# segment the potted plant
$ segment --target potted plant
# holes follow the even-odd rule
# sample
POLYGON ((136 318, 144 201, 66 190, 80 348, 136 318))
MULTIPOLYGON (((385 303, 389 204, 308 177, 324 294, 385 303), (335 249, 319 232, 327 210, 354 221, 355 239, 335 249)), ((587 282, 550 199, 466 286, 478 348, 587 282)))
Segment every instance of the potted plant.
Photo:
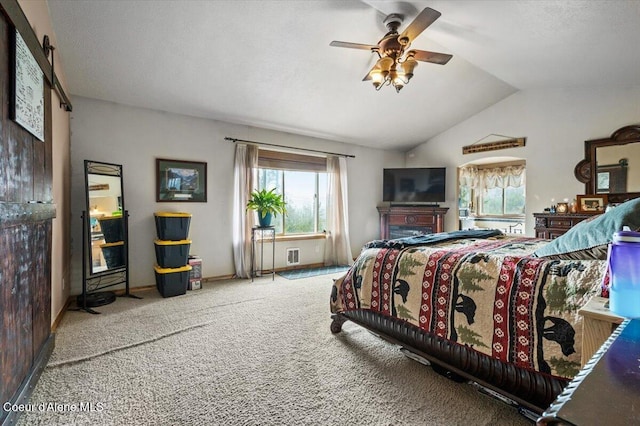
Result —
POLYGON ((285 202, 282 195, 276 193, 275 188, 268 191, 264 189, 257 191, 253 191, 251 194, 251 199, 248 201, 246 209, 249 210, 254 210, 258 212, 259 226, 264 227, 270 226, 272 217, 278 214, 286 214, 285 202))

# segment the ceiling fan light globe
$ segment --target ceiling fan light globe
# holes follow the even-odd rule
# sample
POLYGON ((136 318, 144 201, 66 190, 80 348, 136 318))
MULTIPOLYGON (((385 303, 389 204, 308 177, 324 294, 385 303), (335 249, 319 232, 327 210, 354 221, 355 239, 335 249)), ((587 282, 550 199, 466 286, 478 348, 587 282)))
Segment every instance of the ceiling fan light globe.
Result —
POLYGON ((383 72, 377 69, 376 69, 370 72, 371 81, 372 80, 374 85, 378 84, 379 85, 384 81, 384 77, 383 72))
POLYGON ((414 73, 414 70, 418 63, 412 56, 409 56, 402 64, 402 68, 404 71, 406 75, 411 75, 411 77, 414 73))
POLYGON ((394 87, 402 86, 400 87, 402 88, 407 82, 406 78, 405 80, 405 75, 402 73, 398 73, 398 75, 393 79, 393 83, 394 87))
POLYGON ((384 72, 388 72, 394 63, 393 59, 387 56, 388 57, 383 57, 378 60, 376 66, 381 70, 384 72))

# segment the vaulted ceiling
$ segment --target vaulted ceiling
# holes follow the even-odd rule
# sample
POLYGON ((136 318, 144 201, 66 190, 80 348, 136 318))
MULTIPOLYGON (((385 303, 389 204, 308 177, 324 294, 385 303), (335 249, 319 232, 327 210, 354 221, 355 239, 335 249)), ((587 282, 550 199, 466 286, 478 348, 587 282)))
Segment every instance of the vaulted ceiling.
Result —
POLYGON ((218 1, 48 0, 70 94, 124 104, 319 137, 383 149, 410 149, 521 89, 640 85, 640 1, 568 1, 384 1, 358 0, 218 1), (410 83, 398 94, 389 86, 376 92, 370 83, 361 81, 376 60, 369 51, 329 47, 332 39, 374 45, 387 32, 382 21, 389 12, 406 15, 402 29, 426 6, 443 14, 412 43, 413 48, 453 54, 453 59, 445 66, 420 62, 410 83))

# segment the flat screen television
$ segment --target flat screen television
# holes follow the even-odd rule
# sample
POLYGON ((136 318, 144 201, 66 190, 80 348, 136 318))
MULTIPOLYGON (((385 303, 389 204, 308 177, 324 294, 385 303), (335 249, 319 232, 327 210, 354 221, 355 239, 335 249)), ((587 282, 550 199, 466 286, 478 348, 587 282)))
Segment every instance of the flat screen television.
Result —
POLYGON ((445 194, 446 168, 442 167, 438 168, 404 168, 384 169, 383 174, 383 201, 398 204, 435 204, 445 202, 445 194))

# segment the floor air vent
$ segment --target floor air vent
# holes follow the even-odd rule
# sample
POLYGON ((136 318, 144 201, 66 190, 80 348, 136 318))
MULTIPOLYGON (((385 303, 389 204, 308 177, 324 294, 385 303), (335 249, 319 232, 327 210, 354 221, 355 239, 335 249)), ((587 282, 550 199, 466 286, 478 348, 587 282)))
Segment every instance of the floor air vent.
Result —
POLYGON ((300 249, 298 248, 287 248, 287 265, 295 265, 300 264, 300 249))

